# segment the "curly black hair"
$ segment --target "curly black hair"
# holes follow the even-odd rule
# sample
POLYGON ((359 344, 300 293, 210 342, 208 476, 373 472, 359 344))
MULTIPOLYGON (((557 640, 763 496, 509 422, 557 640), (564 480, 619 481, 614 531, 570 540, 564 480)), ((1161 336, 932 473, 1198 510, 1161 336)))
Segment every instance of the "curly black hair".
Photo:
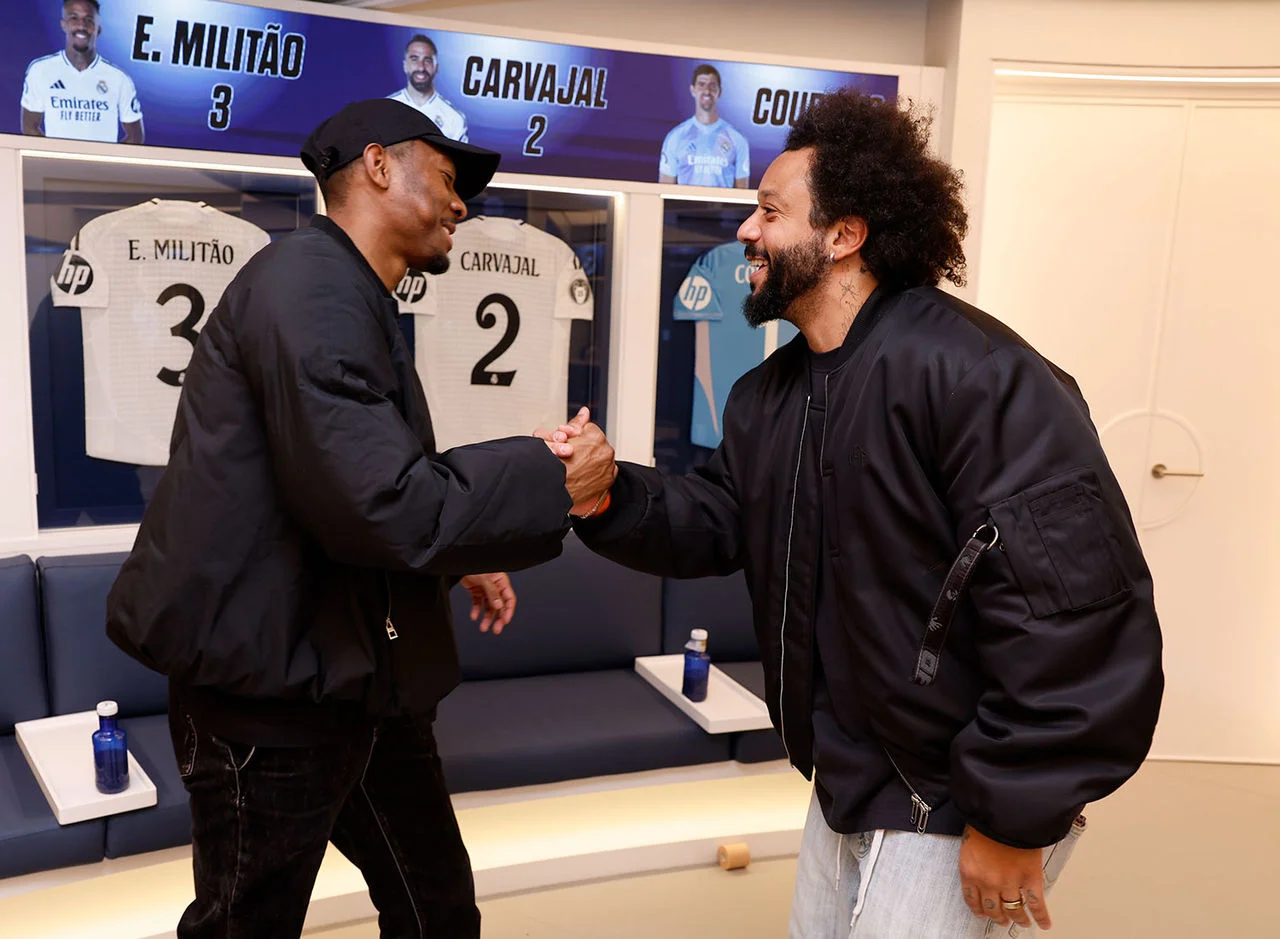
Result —
POLYGON ((961 198, 962 174, 928 152, 928 131, 932 115, 908 101, 903 108, 846 88, 817 99, 798 119, 787 137, 786 150, 814 149, 808 182, 813 201, 810 221, 821 229, 844 217, 861 217, 870 230, 861 253, 865 265, 883 285, 904 289, 924 285, 936 285, 942 277, 961 287, 965 282, 965 260, 962 243, 967 230, 967 213, 961 198))

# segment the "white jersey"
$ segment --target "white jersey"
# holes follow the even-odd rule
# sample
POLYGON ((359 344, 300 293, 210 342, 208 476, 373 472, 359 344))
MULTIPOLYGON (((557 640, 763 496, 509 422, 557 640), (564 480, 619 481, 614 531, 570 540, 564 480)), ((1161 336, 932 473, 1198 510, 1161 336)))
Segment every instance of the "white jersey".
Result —
POLYGON ((437 125, 445 136, 460 142, 468 142, 468 130, 465 115, 440 94, 434 92, 431 98, 420 104, 412 99, 404 87, 387 97, 409 105, 420 111, 437 125))
POLYGON ((270 241, 268 234, 252 224, 199 202, 153 200, 94 218, 74 238, 51 281, 54 307, 80 307, 83 333, 86 453, 92 457, 140 465, 164 465, 168 462, 169 443, 183 378, 204 319, 243 264, 270 241))
POLYGON ((43 114, 44 136, 94 141, 117 142, 120 138, 120 123, 135 123, 143 118, 134 83, 128 75, 99 56, 84 70, 76 69, 63 51, 31 61, 27 69, 20 106, 25 110, 43 114))
POLYGON ((568 365, 572 320, 593 317, 593 294, 580 262, 570 247, 555 236, 515 219, 479 216, 457 226, 449 271, 433 278, 411 270, 395 291, 402 313, 415 313, 415 364, 426 391, 439 450, 507 436, 527 435, 539 427, 552 428, 567 421, 568 365))

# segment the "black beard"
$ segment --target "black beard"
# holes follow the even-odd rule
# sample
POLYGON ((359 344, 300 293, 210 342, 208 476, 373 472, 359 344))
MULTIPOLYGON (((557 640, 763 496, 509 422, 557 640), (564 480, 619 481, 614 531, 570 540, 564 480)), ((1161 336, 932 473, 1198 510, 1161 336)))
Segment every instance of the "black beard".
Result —
POLYGON ((782 319, 795 301, 818 285, 825 274, 827 265, 821 237, 816 235, 809 241, 777 251, 768 259, 768 271, 764 283, 744 299, 743 315, 750 326, 758 327, 775 320, 782 319))
POLYGON ((421 94, 425 94, 432 90, 434 81, 433 77, 429 77, 420 82, 410 77, 409 81, 414 90, 421 94))

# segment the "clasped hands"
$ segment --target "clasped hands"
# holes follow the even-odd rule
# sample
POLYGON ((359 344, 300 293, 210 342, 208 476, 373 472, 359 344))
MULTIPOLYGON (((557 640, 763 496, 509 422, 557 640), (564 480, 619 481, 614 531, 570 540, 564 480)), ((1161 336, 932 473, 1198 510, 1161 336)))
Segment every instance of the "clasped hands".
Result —
MULTIPOLYGON (((583 407, 571 421, 554 430, 536 430, 533 435, 545 441, 551 452, 564 461, 566 472, 565 487, 573 501, 571 515, 585 516, 599 510, 617 475, 614 451, 600 428, 590 421, 589 409, 583 407)), ((480 631, 499 634, 512 619, 516 604, 516 596, 507 573, 485 573, 462 577, 460 583, 472 596, 471 621, 480 621, 480 631)))
POLYGON ((564 461, 566 473, 565 486, 573 502, 570 515, 587 516, 599 510, 607 493, 617 477, 617 468, 614 450, 599 427, 590 421, 590 412, 584 406, 572 420, 553 430, 540 429, 533 432, 535 436, 545 441, 551 452, 564 461))

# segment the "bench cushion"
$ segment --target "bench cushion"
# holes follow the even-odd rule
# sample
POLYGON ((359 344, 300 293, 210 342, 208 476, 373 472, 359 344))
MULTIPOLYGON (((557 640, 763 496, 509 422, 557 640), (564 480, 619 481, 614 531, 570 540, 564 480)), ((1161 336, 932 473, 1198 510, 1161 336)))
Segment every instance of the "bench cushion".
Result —
POLYGON ((726 577, 709 577, 692 580, 665 579, 663 586, 663 651, 667 653, 681 652, 693 628, 708 629, 708 651, 713 662, 759 660, 760 655, 753 625, 751 602, 743 574, 738 572, 726 577))
POLYGON ((630 669, 463 683, 440 704, 435 730, 447 781, 452 792, 494 789, 727 760, 731 757, 729 735, 708 735, 630 669))
POLYGON ((188 795, 182 783, 169 732, 167 715, 134 718, 121 721, 121 726, 127 731, 129 749, 157 788, 157 805, 145 809, 109 816, 106 821, 105 855, 111 859, 191 843, 191 829, 188 795))
POLYGON ((478 624, 469 619, 471 596, 459 586, 454 588, 451 597, 463 676, 467 681, 632 667, 636 656, 659 654, 661 638, 661 579, 632 571, 597 556, 572 535, 565 539, 563 555, 548 563, 510 575, 517 599, 515 618, 500 636, 479 632, 478 624))
POLYGON ((103 858, 105 825, 101 818, 60 827, 13 735, 0 736, 0 879, 39 871, 97 862, 103 858))
POLYGON ((0 734, 12 733, 14 723, 46 717, 50 714, 39 618, 36 567, 28 556, 0 559, 0 685, 0 734))
POLYGON ((105 601, 126 554, 118 553, 65 557, 46 557, 38 561, 52 714, 63 714, 93 709, 100 700, 116 700, 122 717, 162 714, 167 711, 168 691, 166 678, 140 664, 116 647, 105 634, 105 601))

